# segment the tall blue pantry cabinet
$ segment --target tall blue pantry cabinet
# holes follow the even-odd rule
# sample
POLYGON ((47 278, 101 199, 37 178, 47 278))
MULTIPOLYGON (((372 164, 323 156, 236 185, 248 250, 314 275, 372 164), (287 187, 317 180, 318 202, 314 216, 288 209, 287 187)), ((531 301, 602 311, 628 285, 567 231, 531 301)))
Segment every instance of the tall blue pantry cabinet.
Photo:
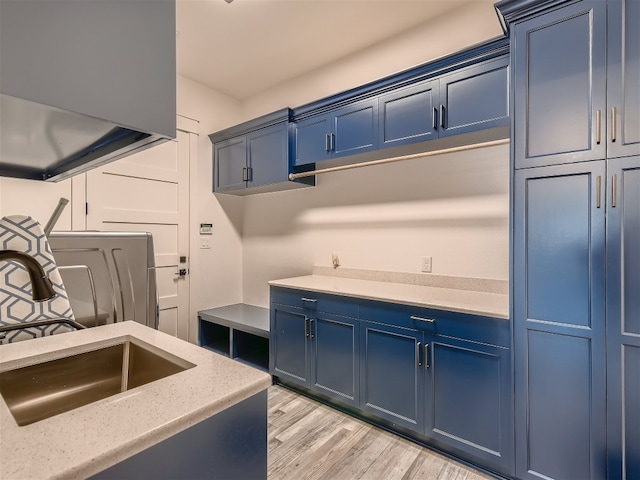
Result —
POLYGON ((512 64, 513 256, 513 324, 514 332, 516 477, 524 479, 640 479, 640 33, 640 0, 543 1, 505 0, 496 4, 510 28, 512 64))

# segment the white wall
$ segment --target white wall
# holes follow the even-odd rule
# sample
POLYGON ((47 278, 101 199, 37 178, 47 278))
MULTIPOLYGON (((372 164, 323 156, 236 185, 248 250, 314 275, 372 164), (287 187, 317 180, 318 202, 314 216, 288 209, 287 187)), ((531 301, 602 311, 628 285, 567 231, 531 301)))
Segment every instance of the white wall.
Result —
MULTIPOLYGON (((263 306, 268 306, 268 280, 311 273, 313 265, 331 266, 331 253, 338 253, 343 267, 419 273, 421 256, 433 256, 433 274, 488 278, 508 280, 508 146, 493 148, 329 174, 317 177, 318 185, 314 188, 257 195, 245 197, 242 233, 243 249, 243 302, 263 306)), ((289 82, 244 102, 244 118, 251 118, 285 106, 295 107, 413 67, 495 37, 500 31, 497 17, 481 5, 472 5, 331 65, 289 82)))
POLYGON ((242 215, 242 198, 228 196, 215 196, 212 192, 212 147, 208 134, 240 122, 240 104, 235 100, 189 79, 179 76, 177 84, 177 110, 179 114, 199 121, 198 154, 197 163, 190 173, 191 183, 190 206, 191 213, 190 230, 190 247, 191 255, 190 264, 191 312, 242 301, 242 242, 241 237, 242 215), (214 225, 210 249, 199 249, 199 223, 210 223, 214 225))

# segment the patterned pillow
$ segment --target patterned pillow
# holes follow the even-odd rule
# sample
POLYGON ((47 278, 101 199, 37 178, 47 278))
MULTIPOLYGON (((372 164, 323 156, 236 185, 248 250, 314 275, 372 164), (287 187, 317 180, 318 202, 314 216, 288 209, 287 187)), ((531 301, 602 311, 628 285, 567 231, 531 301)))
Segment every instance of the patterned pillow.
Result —
MULTIPOLYGON (((31 285, 27 269, 20 263, 13 261, 0 262, 0 326, 4 326, 32 322, 37 320, 60 319, 74 320, 73 313, 59 272, 46 237, 40 224, 30 216, 16 216, 0 218, 0 250, 15 250, 25 252, 38 260, 52 283, 56 296, 50 300, 42 302, 33 302, 31 294, 31 285)), ((0 333, 0 344, 13 342, 75 330, 66 324, 52 324, 0 333)))

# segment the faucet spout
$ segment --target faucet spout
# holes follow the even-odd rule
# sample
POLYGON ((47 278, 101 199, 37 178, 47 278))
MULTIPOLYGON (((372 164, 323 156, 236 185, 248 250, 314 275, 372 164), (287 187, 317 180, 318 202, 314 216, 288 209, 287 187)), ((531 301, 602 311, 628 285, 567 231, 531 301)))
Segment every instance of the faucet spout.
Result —
POLYGON ((31 256, 23 252, 12 250, 0 250, 0 261, 13 260, 23 265, 28 271, 32 287, 32 297, 34 301, 45 301, 53 298, 56 294, 50 281, 39 262, 31 256))

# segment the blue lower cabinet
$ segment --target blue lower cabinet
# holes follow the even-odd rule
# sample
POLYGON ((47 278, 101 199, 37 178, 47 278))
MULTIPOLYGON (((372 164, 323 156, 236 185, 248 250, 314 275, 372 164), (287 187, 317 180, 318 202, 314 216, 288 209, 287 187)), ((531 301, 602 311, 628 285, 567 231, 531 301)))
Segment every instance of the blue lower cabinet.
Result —
POLYGON ((508 343, 510 321, 435 310, 289 289, 271 288, 271 373, 280 381, 326 401, 335 402, 345 409, 387 428, 499 474, 512 477, 514 473, 513 397, 511 355, 508 343))
POLYGON ((421 347, 423 340, 423 333, 419 331, 370 322, 361 322, 361 358, 360 369, 361 409, 366 412, 398 425, 422 433, 424 426, 423 414, 424 410, 424 374, 421 367, 421 347))
POLYGON ((311 377, 312 381, 311 389, 322 394, 357 408, 359 401, 359 338, 358 333, 359 325, 356 319, 321 313, 317 313, 312 319, 312 327, 313 335, 311 342, 313 352, 311 377))
POLYGON ((302 310, 280 305, 272 305, 270 317, 270 374, 306 387, 310 387, 309 374, 309 362, 310 358, 308 340, 309 336, 308 329, 308 318, 302 310))
POLYGON ((305 306, 301 308, 295 306, 272 303, 271 312, 270 357, 270 373, 281 380, 303 387, 350 406, 357 407, 359 403, 359 324, 357 319, 336 314, 317 311, 317 306, 331 305, 340 313, 350 310, 350 302, 331 302, 332 298, 326 296, 315 296, 311 293, 291 296, 291 292, 280 291, 272 297, 287 298, 305 306))
POLYGON ((424 370, 426 375, 425 390, 425 434, 443 448, 464 452, 479 463, 499 473, 510 474, 513 469, 513 410, 510 386, 511 382, 510 350, 506 348, 447 337, 425 335, 424 370))

